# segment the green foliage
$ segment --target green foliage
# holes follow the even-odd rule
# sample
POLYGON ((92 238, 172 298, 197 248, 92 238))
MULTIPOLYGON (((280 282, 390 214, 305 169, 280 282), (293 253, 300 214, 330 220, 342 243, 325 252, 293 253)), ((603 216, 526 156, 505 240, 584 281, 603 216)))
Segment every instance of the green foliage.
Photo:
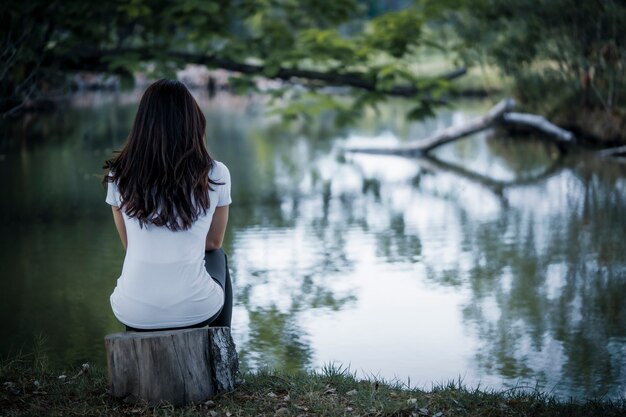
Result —
POLYGON ((301 32, 298 42, 297 51, 300 59, 308 59, 313 63, 336 67, 345 62, 347 58, 351 59, 358 62, 366 57, 366 51, 361 49, 352 41, 342 36, 337 29, 328 29, 324 30, 314 29, 308 29, 301 32))
POLYGON ((242 75, 238 76, 233 76, 229 77, 229 83, 233 91, 237 94, 244 94, 256 90, 256 84, 254 79, 255 78, 247 75, 242 75))
POLYGON ((387 13, 371 21, 369 33, 366 34, 366 41, 369 46, 374 49, 380 49, 386 51, 392 56, 396 58, 400 58, 404 56, 409 52, 411 47, 419 45, 421 30, 425 17, 420 9, 410 8, 400 11, 387 13))
POLYGON ((407 118, 411 120, 419 120, 423 119, 427 117, 431 117, 435 116, 433 107, 430 103, 423 101, 413 107, 407 114, 407 118))
POLYGON ((459 50, 468 62, 485 62, 497 65, 505 75, 512 76, 516 81, 520 96, 528 101, 542 101, 552 97, 569 97, 569 102, 582 102, 589 106, 604 108, 609 111, 626 103, 626 45, 624 31, 626 24, 626 3, 614 0, 601 1, 551 0, 469 0, 455 15, 455 26, 462 40, 459 50))
MULTIPOLYGON (((421 87, 420 99, 442 91, 442 85, 435 85, 429 77, 415 75, 411 68, 416 52, 422 41, 422 27, 434 9, 425 0, 402 9, 381 14, 369 20, 364 17, 365 8, 356 0, 158 0, 116 0, 101 2, 82 0, 26 0, 4 3, 0 7, 0 22, 11 29, 0 34, 0 41, 5 47, 1 55, 6 64, 0 73, 0 114, 34 98, 51 86, 63 86, 63 79, 72 70, 89 70, 120 75, 123 87, 132 88, 131 76, 150 62, 151 76, 169 76, 188 62, 189 53, 210 65, 224 68, 224 64, 258 64, 257 76, 287 78, 283 71, 296 69, 328 74, 327 78, 299 76, 301 82, 314 89, 322 85, 344 84, 347 77, 359 79, 359 88, 367 90, 367 99, 357 95, 354 111, 358 113, 364 105, 373 105, 394 87, 399 83, 406 87, 421 87)), ((233 81, 237 90, 242 91, 252 86, 251 78, 247 75, 233 81)), ((332 98, 324 101, 332 109, 338 107, 332 98)), ((339 114, 337 120, 350 120, 339 114)), ((292 118, 297 105, 287 116, 292 118)))

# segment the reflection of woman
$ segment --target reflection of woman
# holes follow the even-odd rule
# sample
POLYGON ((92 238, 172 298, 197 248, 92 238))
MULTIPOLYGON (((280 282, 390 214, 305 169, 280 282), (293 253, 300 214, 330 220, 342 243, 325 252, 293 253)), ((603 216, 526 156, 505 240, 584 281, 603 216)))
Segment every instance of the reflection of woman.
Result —
POLYGON ((206 121, 196 102, 184 85, 178 81, 160 80, 151 85, 143 95, 127 142, 119 154, 104 164, 110 173, 102 181, 108 188, 106 201, 111 205, 115 224, 126 253, 122 273, 110 298, 114 315, 131 330, 147 330, 205 326, 230 326, 232 305, 232 291, 225 254, 221 249, 227 223, 230 198, 230 175, 227 167, 209 156, 204 141, 206 121))

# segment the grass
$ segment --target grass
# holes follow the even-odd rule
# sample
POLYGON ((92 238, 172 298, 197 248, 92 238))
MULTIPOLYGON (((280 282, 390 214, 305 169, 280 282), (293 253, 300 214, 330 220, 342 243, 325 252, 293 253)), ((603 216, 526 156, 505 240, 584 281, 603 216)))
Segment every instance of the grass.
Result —
MULTIPOLYGON (((484 91, 488 93, 492 93, 498 91, 509 91, 513 88, 513 84, 512 80, 501 75, 496 67, 488 65, 482 66, 475 66, 468 68, 467 73, 452 82, 458 92, 469 91, 484 91)), ((418 57, 411 67, 418 74, 429 74, 433 76, 450 72, 458 68, 460 65, 455 65, 451 57, 439 52, 432 52, 418 57)))
POLYGON ((487 391, 468 389, 457 383, 438 386, 427 392, 400 384, 374 380, 359 380, 348 370, 339 366, 328 366, 316 373, 283 373, 270 370, 263 370, 242 375, 242 382, 234 392, 219 396, 210 401, 181 408, 175 408, 167 404, 152 406, 127 404, 108 395, 105 369, 93 369, 87 364, 68 372, 61 373, 46 369, 45 362, 31 357, 4 361, 0 366, 0 416, 175 416, 370 416, 430 416, 434 417, 457 416, 610 416, 626 416, 626 400, 612 401, 562 402, 539 392, 525 390, 487 391))

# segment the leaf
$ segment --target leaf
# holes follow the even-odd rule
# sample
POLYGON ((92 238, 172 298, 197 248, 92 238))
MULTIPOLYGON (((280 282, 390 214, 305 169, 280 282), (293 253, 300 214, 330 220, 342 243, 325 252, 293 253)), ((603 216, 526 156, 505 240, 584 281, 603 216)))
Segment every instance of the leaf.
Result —
POLYGON ((430 117, 434 116, 434 112, 433 108, 429 104, 422 103, 414 107, 408 112, 406 117, 410 120, 421 120, 430 117))
POLYGON ((273 78, 278 74, 281 69, 281 67, 279 63, 275 62, 270 62, 263 66, 263 75, 264 75, 269 78, 273 78))
POLYGON ((135 86, 135 78, 131 73, 127 72, 123 72, 120 76, 120 88, 125 91, 127 91, 132 90, 135 86))
POLYGON ((244 75, 237 76, 231 75, 228 80, 229 85, 232 89, 235 94, 243 95, 257 90, 257 84, 252 76, 244 75))

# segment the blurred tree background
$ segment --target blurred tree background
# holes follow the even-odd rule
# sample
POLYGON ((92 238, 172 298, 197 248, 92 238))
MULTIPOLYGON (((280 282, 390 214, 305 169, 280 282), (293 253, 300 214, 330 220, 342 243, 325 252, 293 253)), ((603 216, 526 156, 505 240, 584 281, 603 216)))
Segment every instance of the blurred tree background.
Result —
MULTIPOLYGON (((150 77, 170 76, 190 62, 235 72, 229 83, 235 91, 253 91, 259 77, 284 81, 269 94, 290 99, 282 114, 288 120, 329 109, 336 111, 339 123, 350 123, 363 109, 395 96, 409 97, 413 104, 407 115, 410 119, 431 116, 437 105, 444 105, 463 89, 454 83, 470 68, 491 68, 501 79, 512 79, 513 91, 528 108, 547 115, 582 136, 613 141, 625 140, 625 52, 626 4, 615 0, 415 0, 142 0, 93 2, 83 0, 48 1, 44 0, 4 1, 0 7, 0 21, 5 29, 0 36, 2 67, 0 71, 0 113, 15 115, 38 105, 46 98, 66 94, 72 85, 68 81, 77 70, 118 75, 122 87, 132 86, 135 74, 140 71, 150 77), (347 86, 350 95, 327 94, 327 86, 347 86), (426 59, 446 61, 435 70, 418 64, 426 59)), ((506 95, 508 84, 498 83, 506 95)))
POLYGON ((458 9, 449 20, 459 39, 457 49, 466 64, 492 65, 514 80, 515 94, 529 109, 546 115, 582 136, 589 136, 593 139, 609 141, 626 141, 626 120, 624 112, 626 101, 626 2, 617 0, 468 0, 458 2, 458 9))

